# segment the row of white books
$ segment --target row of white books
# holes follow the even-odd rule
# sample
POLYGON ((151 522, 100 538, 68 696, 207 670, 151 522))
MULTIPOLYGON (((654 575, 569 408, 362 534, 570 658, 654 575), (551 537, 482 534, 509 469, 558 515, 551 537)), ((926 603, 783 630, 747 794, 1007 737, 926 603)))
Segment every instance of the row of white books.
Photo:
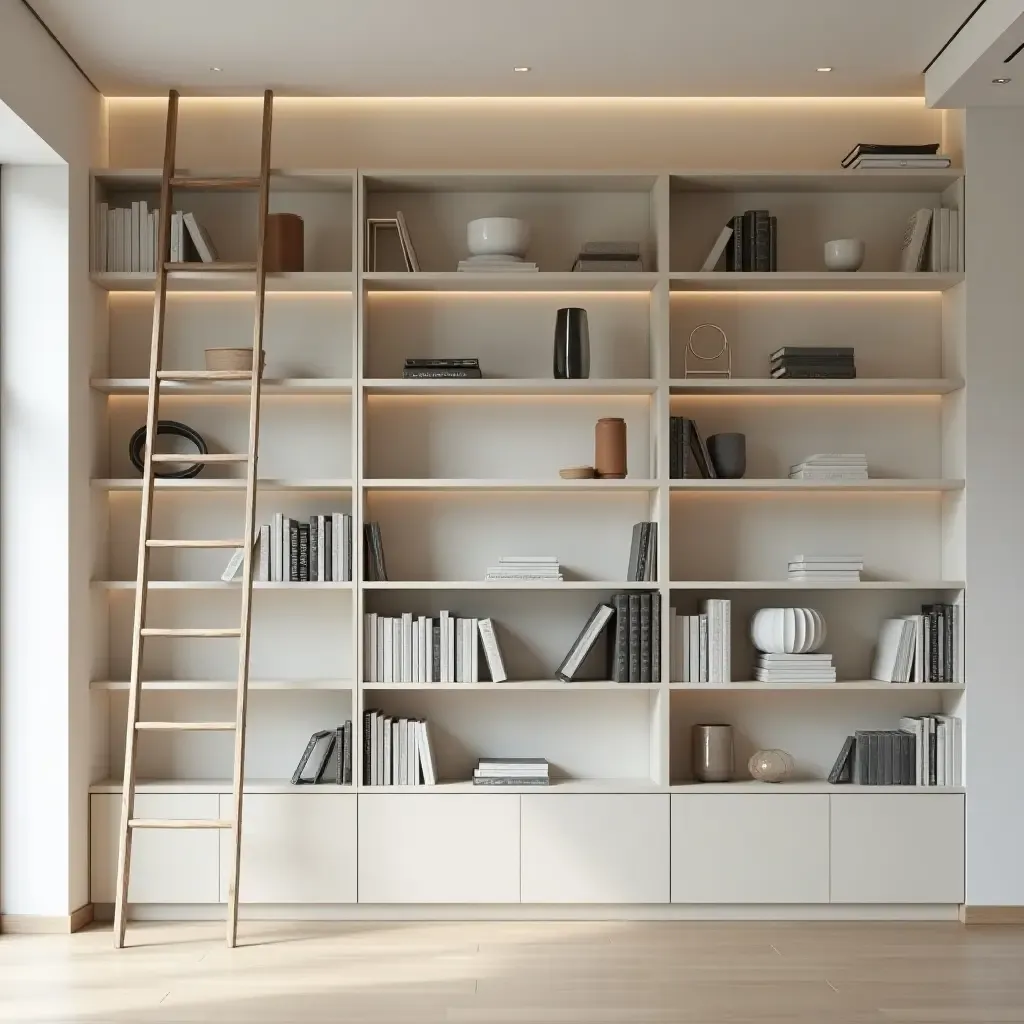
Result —
POLYGON ((754 675, 756 681, 766 683, 831 683, 836 681, 836 672, 832 662, 832 655, 826 653, 804 654, 772 654, 760 653, 754 675))
POLYGON ((963 607, 957 604, 933 604, 922 606, 922 613, 884 620, 881 628, 872 669, 872 679, 895 683, 926 683, 933 682, 964 683, 963 607))
POLYGON ((964 244, 959 210, 941 207, 931 209, 923 208, 916 211, 908 223, 904 238, 901 265, 902 272, 928 271, 937 272, 962 272, 964 268, 964 244))
POLYGON ((548 762, 543 758, 480 758, 474 771, 473 782, 475 786, 547 786, 550 781, 548 762))
POLYGON ((509 556, 499 558, 499 564, 486 569, 485 580, 545 580, 562 581, 563 579, 558 558, 549 556, 509 556))
POLYGON ((963 767, 962 763, 963 741, 962 719, 954 716, 936 715, 902 717, 899 722, 900 729, 916 737, 916 785, 929 787, 934 786, 963 786, 963 767))
POLYGON ((815 454, 798 464, 790 467, 790 479, 805 480, 856 480, 868 478, 867 460, 865 454, 815 454))
POLYGON ((860 577, 863 566, 862 556, 834 555, 796 555, 788 564, 788 579, 792 581, 813 582, 842 582, 851 583, 860 582, 860 577))
POLYGON ((369 612, 364 617, 365 680, 372 683, 477 683, 481 681, 479 652, 482 645, 490 681, 500 683, 508 679, 492 618, 456 618, 448 611, 441 611, 438 619, 406 613, 392 617, 369 612))
POLYGON ((681 615, 673 608, 670 626, 670 679, 687 683, 720 683, 731 682, 731 600, 711 599, 703 603, 703 613, 696 615, 681 615))
MULTIPOLYGON (((94 233, 93 267, 99 272, 155 272, 158 258, 159 210, 149 210, 146 200, 138 200, 123 208, 110 208, 107 203, 100 203, 97 212, 97 229, 94 233)), ((219 256, 208 234, 192 212, 177 211, 171 216, 169 256, 170 262, 215 262, 219 256)))
POLYGON ((369 710, 364 713, 363 748, 363 783, 373 786, 387 786, 406 785, 410 786, 433 785, 437 783, 436 764, 426 720, 393 718, 377 710, 369 710))

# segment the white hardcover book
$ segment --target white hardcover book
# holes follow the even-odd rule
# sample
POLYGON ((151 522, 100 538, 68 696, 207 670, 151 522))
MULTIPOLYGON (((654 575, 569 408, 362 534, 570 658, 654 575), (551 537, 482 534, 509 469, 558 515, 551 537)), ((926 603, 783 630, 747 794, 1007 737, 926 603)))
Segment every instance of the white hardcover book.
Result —
POLYGON ((470 682, 477 683, 480 681, 479 674, 479 648, 478 637, 479 621, 476 617, 469 620, 467 631, 467 643, 470 653, 470 682))
POLYGON ((433 656, 434 648, 434 627, 435 623, 433 617, 426 617, 425 622, 425 643, 426 647, 425 670, 426 682, 433 683, 439 681, 435 678, 434 669, 434 660, 433 656))
POLYGON ((101 202, 98 207, 97 220, 97 249, 95 259, 94 269, 100 272, 108 271, 109 217, 109 205, 105 202, 101 202))
POLYGON ((409 630, 411 637, 411 661, 409 682, 416 683, 418 679, 419 662, 418 658, 419 648, 419 624, 417 618, 413 618, 409 630))
POLYGON ((939 718, 936 723, 936 786, 946 786, 946 747, 947 727, 946 722, 939 718))
POLYGON ((949 223, 948 228, 948 237, 947 269, 952 272, 959 272, 961 269, 959 265, 959 232, 960 228, 959 217, 959 211, 954 209, 947 210, 949 223))
POLYGON ((383 620, 382 647, 383 645, 383 675, 382 682, 386 683, 390 683, 394 682, 393 666, 393 619, 386 616, 383 620))
POLYGON ((698 627, 700 639, 699 658, 699 681, 704 683, 710 682, 709 671, 709 623, 707 614, 703 613, 698 616, 698 627))
POLYGON ((448 673, 448 648, 447 641, 449 612, 442 610, 439 613, 439 634, 440 656, 440 674, 438 682, 445 683, 449 682, 448 673))
POLYGON ((394 722, 389 718, 385 718, 382 738, 383 748, 380 767, 382 772, 381 784, 387 786, 394 785, 396 780, 393 771, 394 739, 394 722))
POLYGON ((364 656, 363 677, 366 682, 376 682, 376 669, 375 658, 377 625, 376 627, 377 613, 364 613, 364 656))
POLYGON ((225 568, 221 575, 222 582, 231 582, 241 573, 244 560, 244 547, 239 547, 233 551, 225 568))
POLYGON ((419 746, 424 778, 424 784, 432 786, 437 784, 437 778, 435 762, 427 724, 426 720, 419 722, 419 746))
POLYGON ((413 672, 413 618, 411 613, 402 613, 402 672, 401 681, 406 683, 414 681, 413 672))
POLYGON ((403 628, 404 616, 399 616, 392 619, 393 661, 393 682, 403 682, 407 681, 404 677, 404 632, 403 628))
POLYGON ((904 632, 912 626, 902 618, 892 618, 884 621, 881 628, 876 646, 871 678, 878 681, 893 683, 899 681, 899 653, 904 641, 904 632))
POLYGON ((463 620, 459 618, 454 618, 454 656, 453 660, 454 672, 454 682, 459 683, 464 682, 463 674, 464 664, 463 631, 463 620))
POLYGON ((451 615, 448 622, 447 637, 448 673, 449 677, 447 681, 452 682, 456 682, 456 631, 455 626, 457 620, 451 615))
POLYGON ((408 784, 414 786, 420 785, 420 780, 417 735, 417 720, 408 720, 406 734, 406 756, 408 784))
POLYGON ((154 270, 150 257, 152 247, 151 230, 152 220, 147 202, 143 200, 140 204, 139 244, 140 250, 139 258, 140 270, 148 273, 154 270))
POLYGON ((733 234, 733 229, 730 225, 726 225, 721 231, 706 259, 701 268, 701 272, 710 272, 715 270, 720 259, 725 250, 727 245, 733 234))
POLYGON ((181 262, 180 257, 179 230, 178 212, 172 212, 170 220, 170 262, 175 263, 181 262))
POLYGON ((340 572, 344 581, 352 581, 353 575, 353 517, 349 514, 343 514, 340 519, 341 529, 341 539, 339 545, 340 572))
POLYGON ((677 619, 679 631, 681 635, 681 666, 679 679, 683 682, 691 682, 690 675, 690 616, 678 616, 677 619))
POLYGON ((140 268, 139 261, 139 240, 140 226, 139 213, 139 201, 132 201, 129 208, 128 223, 128 269, 133 272, 138 272, 140 268))
POLYGON ((689 682, 694 683, 700 682, 699 665, 699 650, 700 646, 699 635, 699 615, 687 616, 689 625, 689 639, 688 643, 689 659, 689 682))
POLYGON ((272 518, 271 533, 270 566, 271 574, 270 579, 275 582, 281 582, 281 537, 283 517, 283 513, 274 513, 272 518))
POLYGON ((479 619, 478 626, 480 640, 483 647, 491 682, 498 683, 507 681, 507 675, 501 651, 497 639, 494 623, 491 618, 479 619))
POLYGON ((424 616, 418 616, 419 631, 418 636, 418 663, 419 667, 417 681, 425 684, 428 680, 428 673, 427 664, 429 657, 429 648, 428 619, 424 616))
POLYGON ((325 558, 330 565, 332 579, 339 581, 346 581, 342 568, 342 561, 340 555, 342 543, 343 515, 339 513, 331 513, 331 548, 329 552, 325 552, 325 558))
POLYGON ((916 211, 910 219, 905 231, 903 242, 901 261, 901 272, 910 273, 920 271, 924 265, 925 248, 932 219, 932 210, 923 208, 916 211))
POLYGON ((726 599, 722 601, 723 609, 723 621, 722 656, 723 662, 722 681, 728 683, 732 681, 731 660, 731 600, 726 599))
POLYGON ((259 535, 259 579, 263 581, 270 581, 270 535, 271 529, 269 524, 264 524, 260 526, 259 535))
POLYGON ((198 222, 193 212, 188 212, 184 214, 184 224, 193 245, 202 262, 207 263, 215 262, 218 258, 217 251, 207 232, 198 222))
POLYGON ((117 265, 116 254, 116 225, 117 213, 116 209, 108 209, 106 217, 106 248, 104 264, 104 269, 109 272, 115 271, 117 265))
POLYGON ((384 643, 386 619, 384 616, 379 616, 377 622, 376 651, 375 657, 377 682, 386 682, 387 678, 384 672, 384 643))

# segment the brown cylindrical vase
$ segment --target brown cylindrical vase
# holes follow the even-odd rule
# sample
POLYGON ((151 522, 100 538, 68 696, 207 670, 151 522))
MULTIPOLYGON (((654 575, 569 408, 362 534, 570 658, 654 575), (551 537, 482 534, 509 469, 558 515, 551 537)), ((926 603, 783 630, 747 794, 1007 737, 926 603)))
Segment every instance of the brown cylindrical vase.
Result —
POLYGON ((625 420, 621 418, 602 418, 597 421, 595 429, 595 468, 597 477, 617 479, 625 478, 627 474, 627 432, 625 420))
POLYGON ((702 782, 731 782, 734 768, 733 733, 731 725, 715 724, 713 725, 694 725, 692 729, 692 766, 695 779, 702 782))
POLYGON ((302 272, 304 268, 304 227, 302 217, 289 213, 268 214, 267 220, 265 244, 265 267, 268 272, 302 272))

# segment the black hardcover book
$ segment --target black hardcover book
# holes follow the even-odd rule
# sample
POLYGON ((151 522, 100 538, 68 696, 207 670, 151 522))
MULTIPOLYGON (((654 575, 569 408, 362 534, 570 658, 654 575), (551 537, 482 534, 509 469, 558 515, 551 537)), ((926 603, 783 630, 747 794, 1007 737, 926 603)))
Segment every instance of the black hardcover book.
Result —
POLYGON ((925 720, 927 724, 929 785, 933 786, 937 785, 937 724, 936 719, 932 716, 927 716, 925 720))
POLYGON ((651 524, 645 521, 640 524, 640 532, 637 571, 635 582, 642 582, 645 578, 647 565, 648 545, 648 538, 651 524))
POLYGON ((409 369, 422 368, 457 368, 466 369, 479 368, 479 359, 467 357, 454 357, 452 358, 408 358, 404 360, 404 367, 409 369))
POLYGON ((680 440, 680 424, 679 417, 671 416, 670 421, 669 454, 670 456, 670 479, 679 479, 681 475, 679 438, 680 440))
POLYGON ((917 782, 917 748, 916 735, 909 733, 903 733, 904 777, 906 785, 915 786, 917 782))
POLYGON ((789 364, 771 367, 770 374, 773 378, 798 378, 812 376, 832 377, 838 379, 854 379, 857 375, 856 367, 850 364, 804 363, 802 364, 789 364))
POLYGON ((333 581, 333 547, 334 543, 333 532, 333 517, 330 515, 324 515, 324 581, 329 582, 333 581))
POLYGON ((867 757, 868 753, 866 733, 858 729, 854 738, 852 782, 859 785, 867 784, 867 757))
POLYGON ((882 761, 882 734, 877 731, 871 731, 868 738, 869 750, 869 784, 876 785, 881 785, 883 768, 882 761))
POLYGON ((733 232, 726 250, 726 271, 743 271, 744 235, 743 216, 734 216, 730 221, 733 232))
POLYGON ((844 168, 848 167, 860 157, 866 155, 913 156, 928 156, 937 155, 939 148, 939 143, 915 145, 899 144, 880 144, 858 143, 842 160, 840 165, 844 168))
POLYGON ((886 731, 879 734, 879 738, 881 758, 881 785, 892 785, 894 780, 893 746, 894 742, 894 734, 890 731, 886 731))
POLYGON ((940 682, 939 667, 939 638, 938 615, 934 605, 927 605, 922 608, 928 617, 930 625, 930 631, 928 661, 928 681, 940 682))
POLYGON ((776 216, 770 216, 769 222, 770 272, 778 272, 778 261, 777 257, 778 245, 778 220, 776 216))
POLYGON ((694 470, 692 455, 692 425, 689 419, 681 417, 679 441, 680 449, 679 461, 680 465, 680 478, 685 479, 695 478, 698 474, 694 470))
POLYGON ((363 752, 362 785, 370 785, 372 776, 372 744, 373 710, 366 710, 363 715, 363 752))
POLYGON ((656 522, 648 522, 648 530, 646 552, 647 555, 644 581, 657 582, 657 546, 658 526, 656 522))
POLYGON ((403 379, 429 379, 433 378, 450 379, 482 379, 482 374, 479 369, 465 368, 408 368, 403 370, 402 375, 403 379))
POLYGON ((629 670, 628 679, 630 683, 640 682, 641 645, 640 628, 641 609, 640 594, 629 594, 628 606, 629 610, 629 670))
POLYGON ((627 573, 627 582, 640 582, 640 577, 638 574, 639 569, 640 549, 641 539, 644 523, 638 523, 633 526, 630 549, 627 573))
POLYGON ((304 783, 302 776, 308 762, 318 744, 331 733, 328 731, 317 731, 312 734, 302 755, 292 774, 290 781, 292 785, 299 785, 304 783))
POLYGON ((383 581, 388 581, 383 545, 382 534, 379 523, 372 523, 372 530, 377 576, 378 580, 383 581))
POLYGON ((319 552, 319 521, 321 517, 314 515, 309 519, 309 549, 308 553, 309 565, 309 571, 308 578, 310 582, 320 582, 319 552))
POLYGON ((661 680, 661 594, 657 592, 651 595, 651 646, 652 650, 651 659, 651 681, 658 684, 661 680))
POLYGON ((331 774, 331 782, 337 785, 342 785, 344 781, 344 768, 346 752, 344 726, 339 726, 335 731, 335 741, 333 770, 331 774))
POLYGON ((313 780, 314 784, 320 784, 324 782, 335 754, 338 743, 338 730, 332 730, 327 733, 327 739, 324 745, 319 763, 313 780))
POLYGON ((770 215, 768 210, 755 210, 754 215, 754 229, 752 249, 752 255, 753 269, 758 272, 769 272, 771 268, 770 215))
POLYGON ((690 430, 690 446, 696 461, 698 468, 705 479, 717 479, 717 473, 711 460, 704 440, 694 420, 687 420, 690 430))
POLYGON ((611 649, 612 653, 610 661, 609 677, 613 682, 625 683, 629 681, 629 594, 620 593, 612 596, 612 604, 615 610, 613 642, 611 649))
POLYGON ((942 606, 943 611, 944 625, 943 635, 944 639, 944 671, 943 682, 951 682, 953 678, 954 648, 954 634, 953 625, 954 617, 952 605, 946 604, 942 606))
POLYGON ((640 594, 640 682, 647 683, 652 682, 652 654, 651 650, 652 632, 651 616, 652 612, 651 594, 640 594))
POLYGON ((441 673, 441 656, 440 633, 440 627, 439 623, 435 623, 432 627, 432 636, 431 640, 432 646, 432 679, 435 681, 440 681, 441 673))
POLYGON ((310 541, 310 527, 308 523, 299 523, 297 529, 298 537, 297 541, 298 549, 298 582, 310 582, 310 561, 309 557, 310 541))
POLYGON ((299 557, 298 524, 293 522, 289 526, 289 555, 288 578, 288 582, 295 582, 299 580, 299 557))
POLYGON ((754 271, 754 253, 756 222, 756 211, 748 210, 743 213, 743 242, 742 271, 749 272, 754 271))
POLYGON ((556 671, 556 677, 566 682, 572 682, 590 652, 601 637, 614 614, 613 605, 601 603, 596 607, 570 648, 565 658, 556 671))
POLYGON ((842 369, 854 368, 856 364, 853 356, 805 355, 788 355, 770 359, 770 365, 772 369, 787 368, 799 368, 808 366, 842 369))
POLYGON ((351 720, 347 720, 342 728, 343 748, 343 759, 341 765, 342 773, 341 784, 346 785, 352 785, 353 740, 353 729, 351 720))
POLYGON ((856 741, 854 736, 848 736, 829 774, 827 781, 831 784, 849 783, 851 776, 851 762, 856 741))
POLYGON ((855 354, 855 349, 851 346, 794 346, 790 345, 780 347, 771 353, 769 357, 771 361, 796 358, 853 359, 855 354))

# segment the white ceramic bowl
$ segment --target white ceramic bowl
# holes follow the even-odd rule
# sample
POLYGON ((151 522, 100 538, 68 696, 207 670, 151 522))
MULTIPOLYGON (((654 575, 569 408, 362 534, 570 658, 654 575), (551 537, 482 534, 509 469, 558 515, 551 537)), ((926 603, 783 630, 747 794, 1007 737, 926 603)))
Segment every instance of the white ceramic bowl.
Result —
POLYGON ((846 272, 857 271, 863 263, 865 256, 865 243, 859 239, 839 239, 826 242, 824 248, 824 261, 828 270, 846 272))
POLYGON ((815 652, 826 638, 826 624, 820 613, 814 609, 789 607, 785 608, 764 608, 756 611, 751 624, 751 638, 755 647, 765 653, 788 654, 805 654, 815 652))
POLYGON ((469 223, 467 229, 467 242, 470 253, 475 256, 486 255, 512 255, 521 257, 525 255, 530 235, 528 222, 515 218, 497 217, 475 219, 469 223))

